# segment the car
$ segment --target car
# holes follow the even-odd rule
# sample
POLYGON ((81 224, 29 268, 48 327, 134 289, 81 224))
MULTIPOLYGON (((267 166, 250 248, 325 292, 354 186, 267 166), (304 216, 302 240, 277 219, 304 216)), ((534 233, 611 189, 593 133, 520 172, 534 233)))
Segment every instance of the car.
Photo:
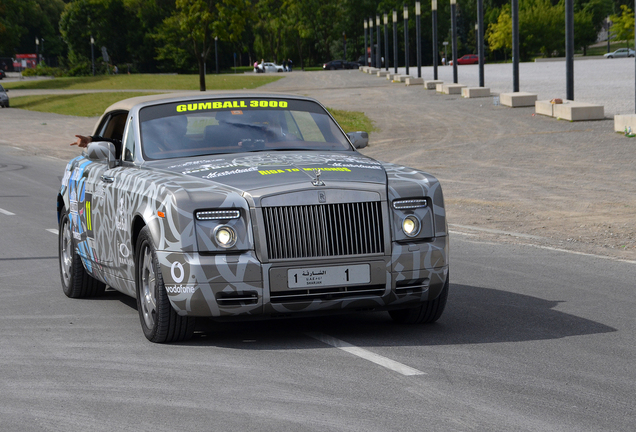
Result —
POLYGON ((619 49, 618 49, 613 52, 604 54, 605 59, 606 58, 611 58, 630 57, 634 57, 636 52, 632 49, 626 48, 621 48, 619 49))
POLYGON ((66 166, 57 198, 60 279, 64 294, 72 299, 102 295, 107 286, 136 299, 142 332, 149 341, 160 343, 188 340, 193 334, 197 318, 224 321, 320 315, 364 311, 387 311, 396 322, 410 324, 435 322, 444 313, 449 287, 449 236, 441 184, 435 177, 420 170, 375 160, 357 151, 369 140, 364 131, 345 134, 326 108, 316 100, 307 97, 257 93, 181 94, 141 96, 120 101, 107 108, 96 124, 92 143, 66 166))
POLYGON ((2 69, 0 69, 0 80, 4 78, 6 78, 6 74, 4 70, 2 69))
POLYGON ((258 73, 273 72, 284 72, 284 67, 271 62, 265 62, 258 65, 258 66, 254 68, 254 71, 258 73))
POLYGON ((7 93, 9 90, 3 88, 0 84, 0 106, 4 108, 5 107, 9 108, 10 104, 9 101, 9 97, 7 93))
POLYGON ((360 66, 355 62, 351 62, 343 60, 333 60, 323 64, 323 69, 325 70, 348 69, 356 69, 360 66))
MULTIPOLYGON (((477 64, 479 63, 479 59, 478 55, 472 54, 467 54, 457 59, 457 63, 458 65, 469 64, 477 64)), ((449 65, 453 65, 453 60, 450 60, 449 65)))

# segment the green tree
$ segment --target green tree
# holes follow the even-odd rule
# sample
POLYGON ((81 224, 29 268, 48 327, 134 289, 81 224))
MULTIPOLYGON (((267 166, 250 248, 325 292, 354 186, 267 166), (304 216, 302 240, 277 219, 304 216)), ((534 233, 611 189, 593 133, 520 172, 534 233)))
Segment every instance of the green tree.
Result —
POLYGON ((214 46, 214 38, 217 37, 221 40, 232 43, 239 41, 250 13, 249 2, 244 0, 176 0, 175 12, 164 20, 156 35, 157 39, 165 44, 158 48, 158 58, 162 59, 183 57, 184 52, 192 54, 196 60, 198 66, 200 87, 201 92, 206 90, 205 75, 205 63, 210 51, 214 46))
POLYGON ((631 40, 634 40, 634 12, 627 5, 620 5, 621 13, 616 15, 611 15, 610 19, 612 22, 611 32, 615 40, 625 40, 628 47, 631 40))

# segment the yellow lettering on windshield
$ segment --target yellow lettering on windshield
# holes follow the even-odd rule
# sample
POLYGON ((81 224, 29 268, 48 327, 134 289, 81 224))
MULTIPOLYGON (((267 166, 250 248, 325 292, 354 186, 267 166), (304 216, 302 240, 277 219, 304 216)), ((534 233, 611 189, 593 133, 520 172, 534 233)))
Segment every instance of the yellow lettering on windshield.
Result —
MULTIPOLYGON (((230 101, 214 101, 182 104, 176 105, 176 111, 180 113, 188 111, 201 111, 223 109, 248 108, 248 101, 244 100, 234 100, 230 101)), ((254 108, 288 108, 288 101, 272 100, 249 100, 249 107, 254 108)))

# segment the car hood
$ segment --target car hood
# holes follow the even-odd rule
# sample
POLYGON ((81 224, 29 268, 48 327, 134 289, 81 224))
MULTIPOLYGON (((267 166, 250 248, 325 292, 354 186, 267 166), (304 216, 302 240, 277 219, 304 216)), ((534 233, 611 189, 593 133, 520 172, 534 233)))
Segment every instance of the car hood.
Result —
POLYGON ((243 191, 251 191, 264 188, 296 184, 300 187, 310 187, 315 180, 319 169, 320 171, 319 179, 328 187, 330 183, 345 182, 354 182, 373 183, 385 185, 387 181, 387 175, 381 163, 358 153, 348 152, 259 152, 222 155, 210 155, 201 157, 148 163, 148 167, 168 170, 176 174, 200 178, 243 191))

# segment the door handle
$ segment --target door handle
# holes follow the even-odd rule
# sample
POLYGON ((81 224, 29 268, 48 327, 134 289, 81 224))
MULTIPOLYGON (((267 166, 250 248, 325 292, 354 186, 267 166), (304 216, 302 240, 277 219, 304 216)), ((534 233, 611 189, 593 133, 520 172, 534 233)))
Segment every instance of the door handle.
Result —
POLYGON ((101 178, 102 181, 106 183, 113 183, 114 181, 114 177, 110 176, 102 175, 101 178))

